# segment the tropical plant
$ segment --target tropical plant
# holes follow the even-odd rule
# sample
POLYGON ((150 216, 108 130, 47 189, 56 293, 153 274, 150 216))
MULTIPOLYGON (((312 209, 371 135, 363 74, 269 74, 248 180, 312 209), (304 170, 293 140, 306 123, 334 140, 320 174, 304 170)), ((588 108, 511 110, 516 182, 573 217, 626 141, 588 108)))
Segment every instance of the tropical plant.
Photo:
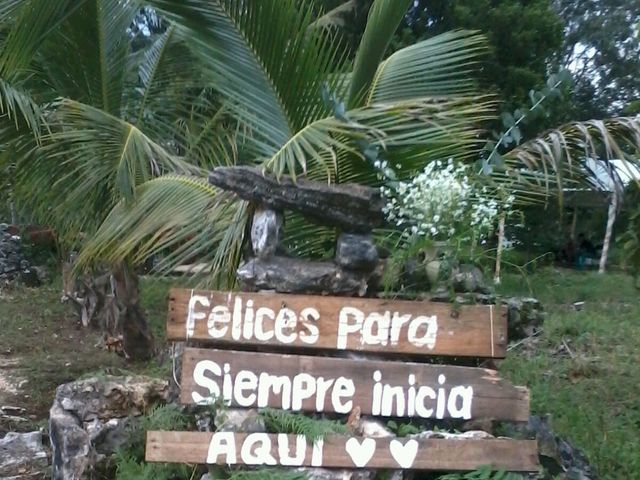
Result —
MULTIPOLYGON (((402 163, 405 174, 452 153, 462 159, 471 159, 478 146, 479 125, 491 115, 492 99, 474 94, 473 83, 468 77, 470 66, 485 48, 482 36, 469 32, 455 32, 409 47, 380 62, 395 27, 409 2, 376 1, 361 46, 353 65, 341 56, 339 31, 314 27, 311 12, 294 1, 249 2, 237 1, 203 2, 180 2, 160 0, 151 2, 169 22, 176 35, 189 41, 190 53, 200 61, 190 67, 214 93, 225 111, 211 118, 228 118, 224 131, 209 132, 202 124, 206 117, 188 118, 189 132, 200 128, 212 148, 190 148, 191 137, 172 135, 176 153, 154 153, 172 173, 142 179, 131 191, 135 203, 123 196, 79 255, 81 264, 88 265, 96 258, 115 264, 129 258, 138 263, 156 253, 164 254, 156 267, 165 272, 195 257, 210 266, 208 283, 220 286, 233 285, 248 216, 248 205, 208 184, 203 168, 240 163, 255 165, 277 174, 302 175, 323 180, 372 182, 376 174, 371 157, 382 150, 388 159, 402 163), (322 89, 335 99, 334 103, 322 101, 322 89)), ((306 248, 312 248, 333 233, 325 231, 306 248)), ((96 127, 94 135, 98 136, 105 127, 96 127)))
MULTIPOLYGON (((141 358, 149 354, 150 337, 137 303, 136 282, 131 266, 160 253, 157 271, 166 272, 195 258, 208 265, 206 280, 211 285, 232 287, 251 211, 246 203, 207 184, 206 171, 217 165, 249 164, 280 175, 301 176, 328 181, 377 184, 375 162, 382 160, 398 166, 399 179, 410 177, 429 163, 454 157, 461 162, 478 159, 483 121, 493 117, 493 98, 477 94, 472 77, 473 66, 486 49, 482 35, 465 31, 449 32, 407 47, 385 58, 390 39, 409 5, 409 0, 375 0, 353 62, 343 53, 340 29, 314 24, 313 3, 294 0, 60 0, 56 2, 13 0, 0 5, 0 114, 0 135, 15 167, 15 195, 41 221, 54 227, 68 245, 80 245, 79 268, 94 267, 99 261, 112 269, 127 354, 141 358), (154 7, 163 24, 148 42, 132 42, 132 26, 143 5, 154 7)), ((565 178, 567 171, 580 170, 575 159, 597 142, 608 155, 625 149, 611 140, 619 135, 638 145, 638 123, 632 118, 569 126, 504 154, 507 167, 494 171, 495 180, 526 196, 565 178)), ((289 239, 302 235, 311 241, 294 243, 306 254, 324 244, 335 232, 297 222, 290 223, 289 239)))

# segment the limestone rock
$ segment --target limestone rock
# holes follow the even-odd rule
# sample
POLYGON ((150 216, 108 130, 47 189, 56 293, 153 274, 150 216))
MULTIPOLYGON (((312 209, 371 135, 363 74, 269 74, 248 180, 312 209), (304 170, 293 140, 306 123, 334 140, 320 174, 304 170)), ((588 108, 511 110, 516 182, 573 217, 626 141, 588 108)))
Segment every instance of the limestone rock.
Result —
POLYGON ((64 384, 58 387, 53 404, 50 410, 50 439, 52 450, 53 480, 81 479, 86 478, 99 462, 112 453, 127 440, 126 427, 130 417, 140 415, 155 404, 166 401, 169 389, 167 382, 159 379, 144 377, 110 377, 92 378, 64 384))
POLYGON ((23 283, 29 287, 39 286, 41 281, 36 270, 31 266, 29 261, 25 258, 22 249, 20 236, 14 234, 14 230, 6 224, 2 223, 0 226, 0 282, 7 283, 17 281, 23 283))
POLYGON ((546 474, 543 479, 576 480, 593 480, 597 478, 596 473, 589 463, 585 455, 568 441, 555 434, 551 428, 548 417, 534 415, 530 417, 527 424, 520 424, 504 423, 503 428, 509 437, 518 438, 534 438, 538 441, 539 458, 546 474))
POLYGON ((509 338, 513 340, 524 338, 533 334, 535 330, 541 326, 545 319, 546 315, 540 302, 534 298, 518 298, 514 297, 507 300, 508 313, 507 318, 508 318, 509 338))
POLYGON ((254 213, 252 222, 251 233, 251 239, 254 255, 260 258, 267 258, 274 255, 279 244, 283 223, 283 217, 281 213, 268 208, 258 208, 254 213))
POLYGON ((423 439, 432 439, 430 438, 459 440, 472 439, 484 439, 495 438, 489 433, 484 431, 472 430, 460 433, 453 433, 438 431, 427 430, 416 434, 408 435, 412 438, 423 439))
POLYGON ((217 412, 214 422, 216 426, 216 431, 227 431, 249 433, 260 433, 266 431, 263 419, 255 409, 225 409, 217 412))
POLYGON ((488 288, 485 283, 483 273, 478 267, 471 265, 461 265, 455 269, 451 277, 451 284, 455 292, 462 293, 472 292, 473 293, 488 293, 488 288))
POLYGON ((300 468, 296 470, 305 473, 310 480, 374 480, 376 477, 376 471, 360 470, 334 470, 318 468, 300 468))
POLYGON ((263 173, 259 169, 245 166, 214 168, 209 177, 209 182, 217 187, 234 192, 244 200, 258 202, 276 210, 290 209, 298 211, 310 220, 331 226, 338 227, 347 232, 360 232, 365 233, 383 225, 385 221, 383 211, 384 201, 378 189, 354 184, 329 185, 325 182, 318 182, 301 179, 295 181, 285 176, 279 179, 263 173))
POLYGON ((36 431, 28 433, 18 433, 10 432, 0 439, 0 478, 21 478, 25 479, 36 478, 42 478, 45 472, 48 468, 48 456, 43 446, 41 432, 36 431))
POLYGON ((245 289, 253 291, 262 290, 274 290, 281 293, 353 294, 364 295, 367 287, 367 279, 365 275, 352 271, 343 269, 331 262, 313 262, 300 259, 275 256, 267 260, 255 258, 250 260, 239 268, 237 274, 242 285, 245 289))
POLYGON ((365 419, 361 419, 356 432, 362 436, 367 437, 379 438, 394 437, 395 435, 387 428, 383 422, 374 419, 365 419))
POLYGON ((377 266, 379 258, 377 249, 372 236, 369 234, 361 234, 343 233, 338 236, 335 259, 337 264, 347 269, 356 270, 364 270, 368 271, 372 270, 377 266))

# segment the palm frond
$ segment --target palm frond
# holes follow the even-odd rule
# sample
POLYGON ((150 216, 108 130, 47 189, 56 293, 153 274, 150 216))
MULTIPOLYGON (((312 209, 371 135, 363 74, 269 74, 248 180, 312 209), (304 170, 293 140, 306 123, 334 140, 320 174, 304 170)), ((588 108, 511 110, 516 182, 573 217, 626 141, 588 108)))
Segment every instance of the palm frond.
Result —
POLYGON ((235 272, 239 261, 247 217, 247 205, 228 193, 222 192, 209 185, 206 179, 175 175, 166 175, 140 185, 136 192, 136 202, 132 204, 121 202, 114 207, 96 233, 84 247, 78 259, 78 268, 87 268, 97 259, 108 262, 118 262, 126 258, 140 264, 152 255, 158 255, 160 260, 156 267, 160 273, 170 273, 176 266, 197 261, 208 265, 208 285, 220 288, 229 288, 235 283, 235 272))
POLYGON ((28 68, 38 50, 43 44, 45 39, 65 21, 74 11, 89 0, 64 0, 48 1, 28 0, 12 1, 3 1, 0 7, 0 30, 9 27, 7 35, 0 47, 0 76, 7 78, 28 68))
POLYGON ((344 62, 331 33, 320 29, 307 29, 313 19, 310 9, 300 8, 298 0, 264 0, 257 2, 247 2, 243 0, 151 0, 153 4, 175 23, 181 34, 188 38, 191 46, 201 60, 201 64, 210 74, 211 83, 223 97, 227 106, 238 120, 251 128, 253 146, 258 156, 270 157, 298 130, 308 123, 326 115, 326 109, 320 98, 321 86, 331 72, 339 71, 344 62))
POLYGON ((370 10, 367 23, 355 60, 347 103, 350 108, 361 106, 375 76, 379 65, 387 49, 393 35, 410 4, 412 0, 375 0, 370 10))
MULTIPOLYGON (((544 133, 538 137, 524 143, 503 156, 509 169, 525 169, 531 172, 539 172, 547 187, 556 186, 559 194, 568 179, 589 184, 594 178, 589 169, 589 161, 601 162, 609 170, 611 179, 616 180, 615 169, 606 166, 613 160, 627 160, 621 163, 624 169, 626 165, 639 165, 636 154, 640 147, 640 118, 619 117, 602 120, 593 120, 582 122, 572 122, 544 133)), ((634 177, 633 172, 629 172, 634 177)))
POLYGON ((95 229, 109 209, 122 198, 129 200, 133 198, 136 186, 167 171, 193 171, 192 167, 186 165, 148 137, 135 126, 100 109, 71 100, 64 99, 57 102, 48 118, 49 133, 42 136, 42 146, 20 161, 17 170, 17 183, 24 199, 41 219, 59 230, 73 235, 83 231, 89 233, 95 229))
POLYGON ((383 153, 385 157, 403 164, 403 168, 410 170, 423 165, 427 160, 451 156, 465 156, 479 148, 480 144, 478 137, 480 131, 477 125, 492 117, 493 103, 489 97, 461 97, 456 99, 421 99, 392 103, 376 104, 348 111, 344 119, 327 117, 310 124, 291 137, 276 154, 264 163, 265 168, 278 175, 299 165, 304 172, 308 169, 321 170, 325 179, 334 179, 337 168, 337 157, 341 155, 342 169, 340 175, 340 182, 364 180, 356 177, 360 172, 374 173, 373 165, 366 165, 364 152, 359 150, 358 141, 365 140, 371 148, 383 153), (355 167, 348 173, 347 163, 355 167))
POLYGON ((0 77, 0 121, 9 120, 14 124, 16 131, 19 127, 20 122, 24 122, 29 130, 37 137, 40 132, 40 126, 42 118, 42 113, 40 107, 31 97, 28 92, 21 88, 14 86, 0 77))
POLYGON ((417 98, 437 96, 467 95, 474 91, 475 82, 472 74, 480 56, 487 51, 486 37, 474 32, 462 30, 444 33, 402 49, 396 52, 380 64, 372 81, 366 104, 400 101, 417 98))

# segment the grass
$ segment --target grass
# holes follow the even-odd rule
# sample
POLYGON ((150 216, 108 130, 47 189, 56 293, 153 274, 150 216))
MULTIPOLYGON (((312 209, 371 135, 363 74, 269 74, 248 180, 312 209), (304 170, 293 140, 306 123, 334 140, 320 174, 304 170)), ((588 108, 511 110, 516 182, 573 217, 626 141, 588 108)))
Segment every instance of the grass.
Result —
MULTIPOLYGON (((620 274, 599 275, 592 272, 581 272, 544 268, 527 275, 505 275, 500 290, 505 294, 535 296, 541 300, 549 314, 541 335, 511 351, 499 368, 513 383, 530 387, 533 413, 552 415, 552 428, 583 451, 604 480, 640 479, 640 348, 640 303, 631 278, 620 274), (582 310, 576 312, 573 302, 585 302, 582 310)), ((44 422, 57 385, 79 377, 101 373, 167 373, 167 364, 129 365, 120 357, 97 348, 98 334, 80 328, 68 307, 59 303, 60 285, 55 284, 35 289, 22 288, 2 293, 0 299, 0 375, 3 361, 15 359, 19 364, 11 373, 28 381, 17 397, 1 400, 25 407, 34 424, 1 426, 0 429, 29 428, 44 422)), ((179 279, 146 279, 142 280, 141 300, 158 343, 163 346, 166 314, 166 296, 169 288, 181 284, 179 279)))
POLYGON ((640 303, 631 278, 620 274, 599 275, 593 272, 564 271, 548 268, 524 278, 520 276, 507 276, 501 288, 504 293, 536 296, 542 301, 549 314, 543 333, 538 339, 511 352, 500 368, 503 374, 514 383, 528 386, 531 392, 532 413, 551 415, 553 429, 584 451, 602 479, 640 479, 640 380, 638 340, 640 336, 640 303), (586 302, 579 312, 571 305, 575 302, 586 302))
MULTIPOLYGON (((0 432, 7 430, 26 430, 45 424, 57 385, 83 377, 110 374, 143 374, 167 376, 170 368, 166 361, 162 364, 155 362, 140 364, 127 363, 124 358, 99 347, 100 333, 82 328, 72 313, 71 307, 60 302, 61 284, 57 279, 51 284, 36 288, 17 287, 0 291, 0 378, 8 379, 13 386, 20 386, 16 395, 0 385, 0 405, 15 405, 26 408, 25 417, 30 421, 11 425, 0 423, 0 432)), ((141 299, 159 348, 165 348, 164 334, 166 314, 166 297, 169 287, 178 285, 176 279, 158 279, 144 278, 141 283, 142 291, 141 299)))

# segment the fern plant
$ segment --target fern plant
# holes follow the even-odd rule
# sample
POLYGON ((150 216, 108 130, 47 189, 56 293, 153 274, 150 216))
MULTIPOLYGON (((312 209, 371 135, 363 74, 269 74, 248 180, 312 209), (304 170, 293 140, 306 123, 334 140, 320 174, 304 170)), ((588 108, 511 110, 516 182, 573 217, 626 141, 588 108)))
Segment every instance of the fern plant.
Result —
POLYGON ((485 466, 471 472, 461 473, 452 473, 439 477, 438 480, 523 480, 523 475, 502 471, 492 471, 491 466, 485 466))
POLYGON ((242 471, 236 471, 229 476, 228 480, 306 480, 309 478, 306 473, 287 470, 271 469, 258 469, 260 470, 242 471))
POLYGON ((297 413, 292 413, 280 410, 272 409, 264 409, 260 413, 264 420, 267 430, 272 433, 287 433, 291 434, 304 435, 308 441, 313 442, 330 434, 346 434, 348 431, 346 426, 338 421, 322 419, 316 419, 297 413))

